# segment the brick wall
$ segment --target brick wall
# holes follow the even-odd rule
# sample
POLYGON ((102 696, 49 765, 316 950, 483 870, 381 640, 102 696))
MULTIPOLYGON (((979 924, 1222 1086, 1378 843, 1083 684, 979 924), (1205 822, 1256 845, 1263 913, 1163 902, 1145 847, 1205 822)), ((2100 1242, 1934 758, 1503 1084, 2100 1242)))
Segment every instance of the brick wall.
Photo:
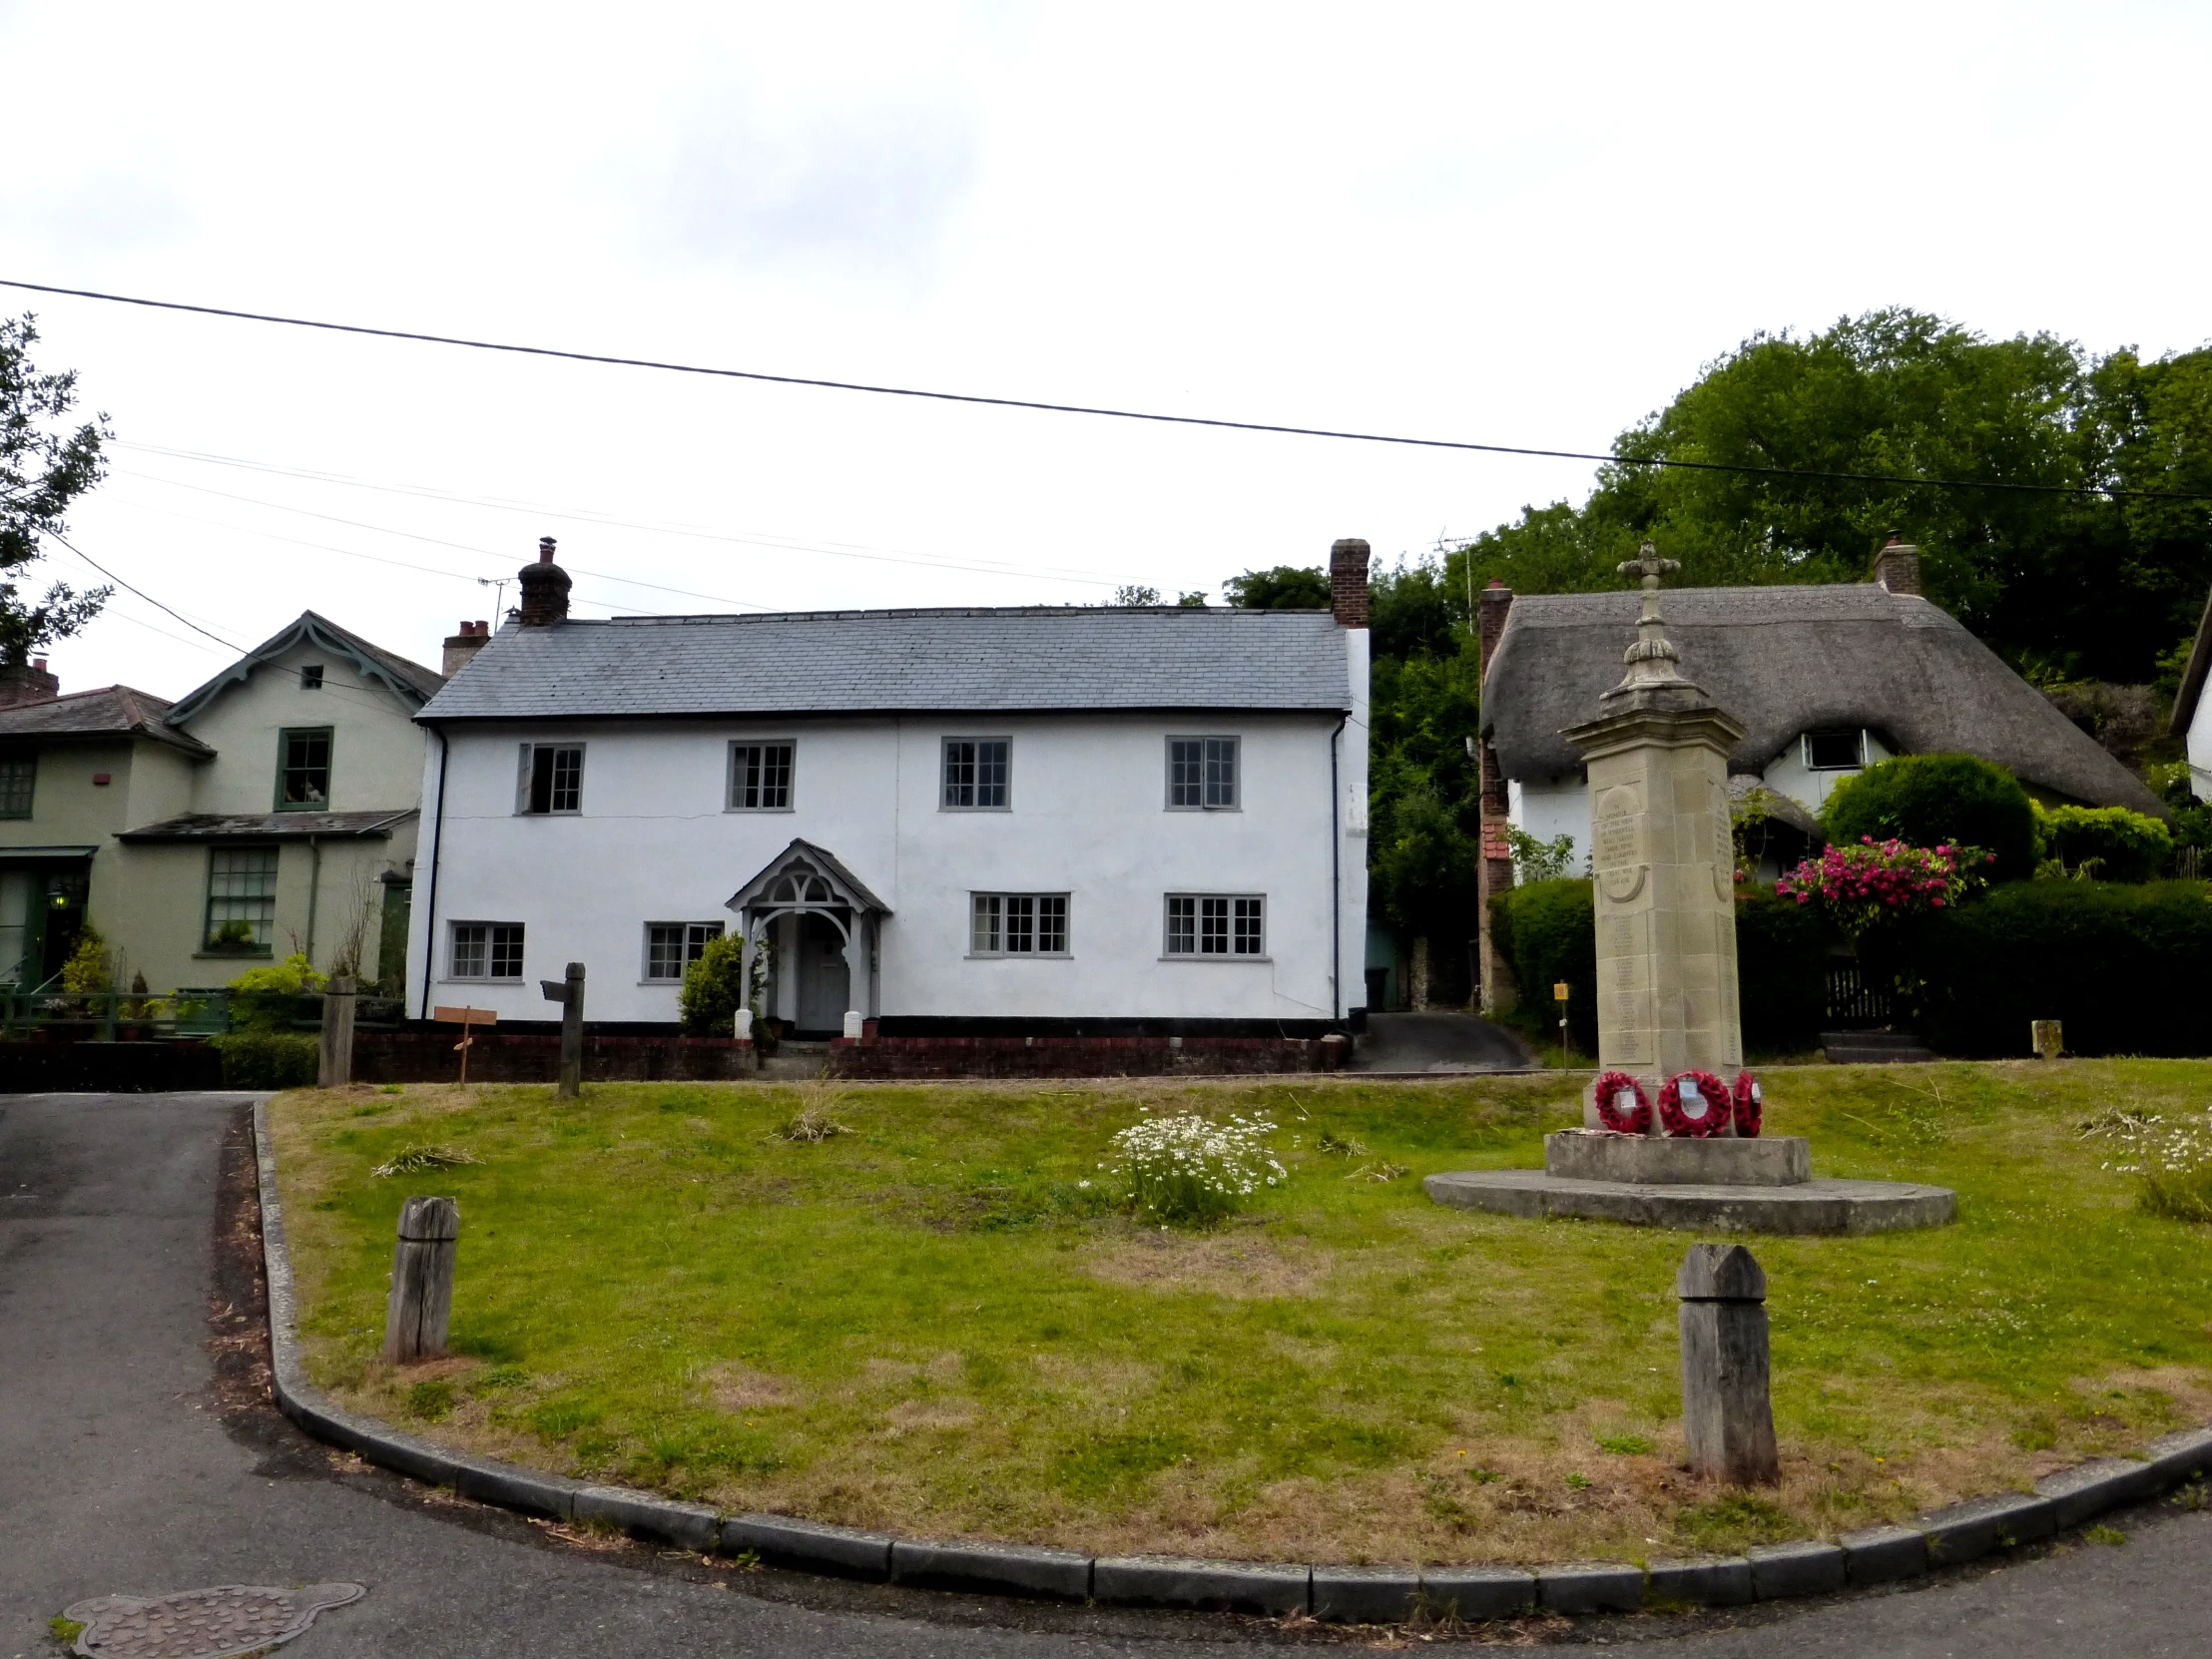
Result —
MULTIPOLYGON (((588 1081, 696 1081, 751 1078, 757 1075, 752 1043, 730 1039, 669 1037, 586 1037, 583 1074, 588 1081)), ((370 1083, 452 1081, 458 1074, 457 1027, 434 1032, 369 1032, 356 1035, 353 1059, 354 1081, 370 1083)), ((554 1082, 558 1075, 559 1039, 557 1035, 476 1036, 469 1051, 469 1078, 486 1082, 554 1082)))
POLYGON ((1297 1073, 1336 1069, 1347 1045, 1322 1039, 1269 1038, 1051 1037, 1028 1038, 892 1037, 830 1044, 830 1075, 853 1079, 1146 1076, 1297 1073))

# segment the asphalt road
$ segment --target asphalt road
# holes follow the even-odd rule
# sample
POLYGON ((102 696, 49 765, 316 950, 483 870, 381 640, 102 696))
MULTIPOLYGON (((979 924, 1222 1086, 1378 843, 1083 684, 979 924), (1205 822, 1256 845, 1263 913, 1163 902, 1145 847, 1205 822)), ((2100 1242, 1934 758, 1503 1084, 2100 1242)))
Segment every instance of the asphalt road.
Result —
MULTIPOLYGON (((511 1516, 458 1503, 342 1461, 283 1422, 259 1395, 258 1290, 237 1232, 252 1179, 237 1095, 0 1096, 0 1657, 56 1654, 46 1620, 80 1597, 346 1579, 368 1586, 364 1600, 326 1614, 285 1655, 1053 1655, 1198 1653, 1230 1646, 1405 1645, 1383 1634, 1282 1629, 1249 1621, 1046 1608, 733 1570, 643 1548, 587 1549, 511 1516)), ((1631 1618, 1488 1633, 1569 1656, 1633 1643, 1667 1659, 1734 1659, 1754 1655, 2134 1659, 2212 1652, 2212 1516, 2165 1506, 2121 1517, 2124 1546, 2066 1543, 1995 1570, 1968 1569, 1906 1591, 1730 1615, 1631 1618)))
POLYGON ((1531 1069, 1537 1062, 1528 1047, 1514 1033, 1476 1016, 1458 1011, 1439 1010, 1419 1012, 1373 1013, 1368 1016, 1368 1031, 1357 1040, 1348 1070, 1387 1073, 1442 1073, 1531 1069))

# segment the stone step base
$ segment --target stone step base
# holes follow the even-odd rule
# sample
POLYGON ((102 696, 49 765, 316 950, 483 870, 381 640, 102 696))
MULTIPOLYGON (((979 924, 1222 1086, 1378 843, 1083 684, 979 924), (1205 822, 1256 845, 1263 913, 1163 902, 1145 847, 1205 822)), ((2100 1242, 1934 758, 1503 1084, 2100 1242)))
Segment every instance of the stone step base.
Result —
POLYGON ((1807 1236, 1859 1235, 1942 1226, 1956 1219, 1956 1199, 1953 1190, 1924 1185, 1865 1181, 1815 1180, 1792 1186, 1661 1185, 1562 1179, 1534 1169, 1443 1173, 1426 1177, 1423 1189, 1436 1204, 1532 1219, 1563 1217, 1674 1229, 1807 1236))
POLYGON ((1808 1139, 1792 1136, 1687 1138, 1569 1130, 1546 1135, 1545 1141, 1546 1173, 1561 1179, 1656 1185, 1703 1185, 1776 1187, 1803 1184, 1810 1179, 1808 1139))

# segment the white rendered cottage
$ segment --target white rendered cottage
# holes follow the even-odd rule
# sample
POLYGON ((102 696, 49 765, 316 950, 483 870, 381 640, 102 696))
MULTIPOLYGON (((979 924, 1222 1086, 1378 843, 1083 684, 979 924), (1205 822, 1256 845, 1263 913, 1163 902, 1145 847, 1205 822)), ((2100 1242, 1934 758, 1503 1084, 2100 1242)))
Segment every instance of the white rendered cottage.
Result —
POLYGON ((1332 558, 1333 612, 1162 608, 954 609, 571 620, 550 541, 523 574, 522 608, 416 717, 431 731, 409 954, 411 1014, 465 1002, 513 1021, 553 1017, 537 982, 584 961, 590 1022, 665 1028, 675 1023, 684 965, 725 930, 772 946, 767 1011, 806 1034, 836 1034, 855 1013, 888 1035, 1194 1033, 1311 1036, 1342 1025, 1362 998, 1368 773, 1367 543, 1338 542, 1332 558))

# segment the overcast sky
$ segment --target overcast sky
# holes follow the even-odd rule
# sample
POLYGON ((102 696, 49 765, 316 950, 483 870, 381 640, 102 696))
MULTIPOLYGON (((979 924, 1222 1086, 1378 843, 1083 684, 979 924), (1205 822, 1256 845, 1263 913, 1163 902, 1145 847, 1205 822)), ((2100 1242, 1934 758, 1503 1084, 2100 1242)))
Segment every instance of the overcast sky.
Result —
MULTIPOLYGON (((1111 5, 307 8, 0 4, 11 164, 0 174, 0 276, 163 298, 772 372, 1473 440, 1596 450, 1754 330, 1811 330, 1880 304, 1923 306, 1994 335, 2034 329, 2157 353, 2205 343, 2212 219, 2205 211, 2212 13, 2201 5, 1111 5)), ((420 661, 551 533, 576 576, 577 613, 1104 601, 1119 582, 1210 591, 1245 567, 1322 561, 1333 538, 1362 534, 1391 558, 1588 489, 1588 465, 1143 426, 372 341, 0 290, 0 309, 39 313, 44 367, 73 367, 119 438, 112 477, 71 519, 78 547, 212 632, 246 646, 309 607, 420 661)), ((50 653, 68 691, 120 681, 175 698, 230 654, 124 594, 96 625, 50 653)), ((93 575, 59 548, 30 577, 93 575)))

